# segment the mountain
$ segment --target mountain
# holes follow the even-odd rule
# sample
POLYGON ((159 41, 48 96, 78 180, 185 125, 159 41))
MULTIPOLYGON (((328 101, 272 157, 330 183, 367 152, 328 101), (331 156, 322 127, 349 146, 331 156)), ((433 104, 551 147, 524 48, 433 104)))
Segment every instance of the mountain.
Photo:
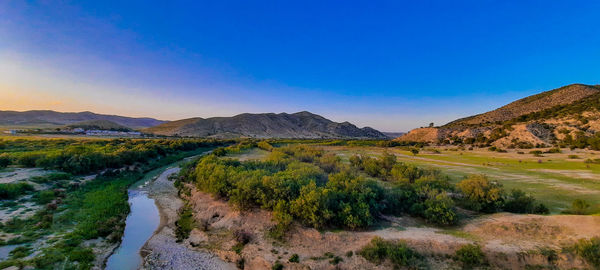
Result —
POLYGON ((60 127, 81 122, 98 120, 109 121, 122 126, 133 129, 139 129, 154 126, 167 122, 151 118, 136 118, 113 115, 106 115, 89 112, 80 112, 76 113, 66 112, 59 112, 47 110, 35 110, 22 112, 12 111, 0 111, 0 125, 5 126, 43 127, 60 127))
POLYGON ((238 115, 231 117, 193 118, 170 122, 142 130, 145 132, 159 135, 176 136, 189 136, 223 138, 251 137, 254 138, 374 138, 381 139, 388 138, 382 133, 369 127, 359 128, 349 122, 337 123, 318 115, 305 111, 291 114, 284 113, 274 114, 276 113, 253 114, 247 113, 238 115))
POLYGON ((461 143, 489 145, 500 147, 526 147, 544 145, 569 144, 578 137, 587 138, 600 134, 600 86, 596 85, 572 84, 521 99, 491 111, 453 121, 440 127, 418 128, 396 139, 400 141, 415 141, 435 143, 461 143))
POLYGON ((133 130, 129 128, 111 121, 103 120, 92 120, 88 121, 85 121, 72 124, 66 126, 66 128, 70 129, 74 129, 79 128, 86 130, 100 130, 123 131, 131 131, 133 130))
POLYGON ((381 133, 385 134, 388 138, 396 138, 401 136, 407 133, 403 132, 385 132, 385 131, 381 133))

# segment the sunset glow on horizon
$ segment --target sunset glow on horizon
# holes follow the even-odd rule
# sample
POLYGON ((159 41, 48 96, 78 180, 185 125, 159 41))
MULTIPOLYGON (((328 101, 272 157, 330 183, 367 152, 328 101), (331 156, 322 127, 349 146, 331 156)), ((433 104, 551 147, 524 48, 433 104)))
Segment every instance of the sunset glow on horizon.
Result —
POLYGON ((599 84, 597 63, 600 59, 600 26, 594 19, 600 3, 582 0, 579 4, 505 2, 497 1, 452 3, 442 2, 387 2, 377 6, 369 4, 341 6, 335 3, 309 2, 297 3, 269 2, 254 4, 238 1, 208 3, 147 5, 142 1, 25 2, 4 0, 0 5, 0 110, 53 110, 67 112, 92 111, 98 113, 173 120, 192 117, 230 116, 241 113, 284 112, 310 111, 336 121, 349 121, 359 126, 369 126, 386 131, 404 131, 433 122, 442 124, 454 119, 483 112, 519 98, 572 83, 599 84))

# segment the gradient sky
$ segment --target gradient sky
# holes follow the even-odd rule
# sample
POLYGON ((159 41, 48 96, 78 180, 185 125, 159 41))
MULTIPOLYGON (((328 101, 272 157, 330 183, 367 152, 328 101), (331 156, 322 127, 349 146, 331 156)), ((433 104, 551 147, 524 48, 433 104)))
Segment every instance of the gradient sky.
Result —
POLYGON ((90 111, 131 116, 147 116, 168 120, 192 117, 229 116, 244 112, 293 112, 307 110, 337 121, 349 121, 361 126, 370 126, 385 131, 404 131, 433 122, 442 124, 457 118, 490 110, 518 98, 572 83, 600 84, 600 1, 221 1, 22 1, 2 0, 0 6, 0 110, 51 109, 61 111, 90 111))

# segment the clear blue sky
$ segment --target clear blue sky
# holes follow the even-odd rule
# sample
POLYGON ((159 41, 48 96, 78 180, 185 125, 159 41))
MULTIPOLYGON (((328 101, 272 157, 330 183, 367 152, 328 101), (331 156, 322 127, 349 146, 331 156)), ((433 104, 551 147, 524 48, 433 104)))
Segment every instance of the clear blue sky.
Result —
POLYGON ((242 112, 291 112, 307 110, 337 121, 349 121, 361 126, 370 126, 386 131, 404 131, 433 122, 439 125, 457 118, 493 109, 517 98, 572 83, 600 84, 600 1, 594 1, 202 1, 8 1, 0 1, 0 89, 3 93, 0 109, 53 109, 61 111, 91 111, 168 119, 235 115, 242 112))

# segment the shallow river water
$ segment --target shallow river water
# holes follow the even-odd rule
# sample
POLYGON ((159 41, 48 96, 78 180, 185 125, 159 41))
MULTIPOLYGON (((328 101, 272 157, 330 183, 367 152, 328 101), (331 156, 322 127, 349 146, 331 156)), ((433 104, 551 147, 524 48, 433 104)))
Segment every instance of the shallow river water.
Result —
POLYGON ((140 254, 140 249, 153 234, 160 224, 160 214, 154 200, 148 197, 145 191, 140 190, 138 185, 134 185, 136 187, 129 190, 129 202, 131 211, 126 220, 126 225, 121 244, 117 250, 107 259, 106 270, 131 270, 138 269, 142 262, 142 258, 140 254))

